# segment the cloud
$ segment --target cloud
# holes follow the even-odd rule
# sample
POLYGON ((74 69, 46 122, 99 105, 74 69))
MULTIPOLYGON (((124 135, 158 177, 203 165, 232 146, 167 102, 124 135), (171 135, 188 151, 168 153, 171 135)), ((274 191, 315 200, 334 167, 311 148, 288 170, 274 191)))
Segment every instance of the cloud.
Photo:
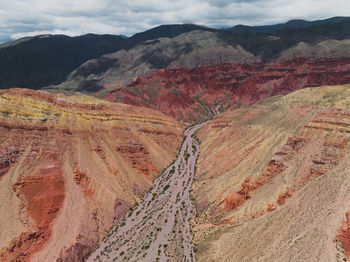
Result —
POLYGON ((292 1, 278 0, 164 0, 151 0, 147 1, 141 0, 78 0, 74 1, 68 0, 10 0, 0 0, 0 42, 11 39, 38 34, 56 34, 79 35, 87 33, 101 33, 130 35, 162 24, 181 23, 190 22, 215 27, 228 27, 238 24, 257 25, 277 23, 296 18, 300 18, 310 20, 327 18, 332 16, 349 15, 350 1, 338 0, 296 0, 292 1))

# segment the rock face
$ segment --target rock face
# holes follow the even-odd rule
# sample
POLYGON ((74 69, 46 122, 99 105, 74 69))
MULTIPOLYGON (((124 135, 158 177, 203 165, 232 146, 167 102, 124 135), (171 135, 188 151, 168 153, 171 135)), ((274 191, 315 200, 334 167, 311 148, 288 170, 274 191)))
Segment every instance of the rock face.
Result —
POLYGON ((1 203, 0 261, 80 261, 97 246, 112 225, 114 220, 118 219, 128 211, 129 207, 140 201, 143 195, 151 186, 156 174, 171 162, 182 139, 183 126, 159 113, 149 109, 111 103, 86 96, 76 96, 68 97, 61 95, 54 96, 44 92, 21 89, 8 89, 0 92, 0 187, 1 203))
POLYGON ((148 77, 141 77, 126 87, 114 90, 105 96, 107 100, 148 107, 161 111, 168 115, 185 122, 202 121, 217 112, 221 112, 231 108, 250 105, 275 95, 283 95, 302 88, 313 86, 350 83, 350 58, 306 59, 301 58, 295 60, 266 64, 219 64, 211 66, 188 69, 179 67, 162 70, 148 77))
POLYGON ((196 176, 193 188, 198 214, 192 224, 197 251, 196 256, 199 261, 341 261, 349 256, 349 220, 350 196, 348 168, 350 161, 349 141, 350 137, 350 86, 328 86, 303 89, 281 97, 275 97, 255 105, 229 111, 214 118, 210 124, 199 131, 198 136, 201 142, 201 149, 196 176))

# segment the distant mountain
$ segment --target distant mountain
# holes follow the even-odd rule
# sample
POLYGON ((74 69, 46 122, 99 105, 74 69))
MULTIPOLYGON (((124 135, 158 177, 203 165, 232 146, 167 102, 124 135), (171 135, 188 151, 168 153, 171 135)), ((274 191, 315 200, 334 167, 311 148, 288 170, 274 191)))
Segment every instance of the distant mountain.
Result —
MULTIPOLYGON (((247 33, 237 34, 223 30, 210 31, 196 30, 184 33, 172 38, 160 38, 142 42, 126 50, 121 50, 86 62, 74 70, 68 77, 67 81, 62 83, 58 86, 50 87, 50 89, 60 92, 65 91, 73 92, 77 91, 90 94, 94 93, 102 97, 104 93, 130 84, 137 77, 148 76, 161 69, 167 69, 176 66, 187 68, 193 68, 225 63, 237 64, 242 63, 253 63, 264 62, 269 63, 279 60, 292 60, 296 58, 338 58, 350 56, 349 48, 350 43, 347 39, 350 35, 350 19, 329 19, 330 24, 323 22, 306 28, 287 28, 271 33, 247 33)), ((144 33, 143 39, 151 38, 162 34, 164 28, 169 26, 163 26, 144 33)), ((167 34, 173 36, 179 29, 178 24, 171 27, 167 34)), ((184 24, 181 31, 198 28, 192 25, 188 28, 184 24)), ((132 37, 141 39, 141 35, 132 37)))
MULTIPOLYGON (((136 76, 145 76, 157 70, 176 65, 189 68, 222 63, 230 63, 255 62, 259 61, 270 62, 279 58, 283 52, 283 57, 298 57, 305 53, 308 57, 312 57, 315 49, 319 43, 330 40, 342 40, 350 38, 350 17, 336 17, 328 19, 315 21, 293 20, 286 23, 269 26, 250 27, 241 25, 234 27, 230 30, 221 30, 193 24, 162 25, 130 37, 107 35, 96 35, 92 34, 76 37, 70 37, 62 35, 47 35, 21 39, 0 45, 0 90, 12 87, 23 87, 33 89, 39 89, 74 79, 75 83, 69 82, 70 90, 90 91, 95 90, 97 85, 113 78, 114 82, 118 81, 122 84, 129 83, 136 76), (191 33, 195 31, 205 32, 199 40, 191 33), (86 87, 86 77, 89 80, 86 87), (296 45, 298 49, 292 51, 296 45), (304 47, 309 50, 304 51, 304 47)), ((328 41, 327 45, 332 51, 328 57, 332 57, 333 50, 340 58, 344 49, 336 41, 328 41)), ((326 52, 317 51, 318 55, 326 52)))
POLYGON ((227 30, 222 30, 219 34, 224 41, 231 44, 237 44, 241 46, 246 50, 257 56, 261 57, 267 61, 271 61, 273 59, 285 50, 303 42, 311 44, 316 44, 326 40, 342 40, 350 38, 350 18, 344 18, 334 18, 317 22, 314 25, 306 27, 288 27, 269 33, 257 33, 251 32, 237 33, 227 30))
POLYGON ((237 25, 231 28, 227 29, 228 30, 234 33, 236 33, 240 34, 249 32, 250 33, 270 33, 278 31, 287 28, 306 28, 311 27, 317 25, 331 24, 333 23, 348 22, 350 21, 350 17, 332 17, 332 18, 321 20, 312 21, 308 21, 300 19, 297 19, 291 20, 285 23, 281 23, 274 25, 259 26, 255 26, 237 25))
POLYGON ((32 39, 34 37, 25 37, 18 39, 14 41, 5 42, 1 44, 0 45, 0 49, 8 47, 17 45, 24 42, 32 39))
POLYGON ((107 53, 113 52, 121 48, 125 47, 125 39, 119 36, 89 34, 84 36, 74 37, 70 37, 62 35, 49 35, 33 37, 28 39, 11 43, 7 43, 5 47, 0 48, 0 89, 15 87, 25 87, 33 89, 38 89, 46 85, 54 83, 59 83, 65 80, 68 73, 87 60, 95 58, 107 53))
POLYGON ((144 41, 155 39, 161 37, 174 37, 182 33, 195 30, 210 31, 216 30, 191 24, 185 24, 183 25, 163 25, 133 36, 129 38, 124 36, 104 35, 89 34, 77 37, 71 37, 63 35, 46 35, 20 39, 16 41, 0 44, 0 89, 4 89, 12 87, 24 87, 32 89, 39 89, 45 86, 53 84, 57 84, 66 80, 67 75, 84 62, 101 56, 105 54, 112 53, 122 49, 128 49, 144 41))
POLYGON ((219 30, 207 27, 194 24, 173 24, 171 25, 162 25, 151 29, 144 32, 133 35, 130 39, 133 43, 138 43, 152 39, 155 39, 165 37, 173 38, 183 33, 190 32, 196 30, 215 32, 219 30))
POLYGON ((239 46, 235 45, 229 45, 218 36, 215 32, 196 31, 185 33, 173 38, 161 38, 154 40, 146 41, 128 50, 121 50, 115 53, 105 55, 99 58, 88 61, 80 66, 70 74, 67 81, 62 83, 58 86, 50 87, 50 90, 90 93, 103 92, 112 88, 130 84, 136 77, 149 75, 161 69, 178 66, 188 68, 194 68, 198 67, 224 63, 254 63, 260 60, 239 46))

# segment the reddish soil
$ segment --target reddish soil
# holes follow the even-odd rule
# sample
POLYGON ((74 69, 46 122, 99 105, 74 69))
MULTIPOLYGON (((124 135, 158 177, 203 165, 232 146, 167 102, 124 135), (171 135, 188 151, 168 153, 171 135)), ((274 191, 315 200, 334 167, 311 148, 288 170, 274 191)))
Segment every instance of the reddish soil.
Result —
POLYGON ((75 168, 73 172, 74 174, 74 179, 75 183, 81 187, 85 195, 86 196, 92 199, 94 195, 94 191, 93 188, 90 187, 90 182, 89 178, 86 174, 82 172, 77 168, 75 168))
POLYGON ((212 66, 188 69, 178 67, 170 69, 161 70, 149 77, 143 77, 139 78, 128 86, 114 91, 105 96, 107 100, 154 108, 180 120, 187 121, 197 121, 205 119, 216 111, 217 105, 221 106, 221 111, 231 107, 235 108, 244 105, 250 105, 275 95, 283 95, 306 87, 327 85, 344 84, 350 83, 350 58, 330 59, 301 59, 290 61, 280 62, 272 64, 255 64, 251 65, 245 64, 219 64, 212 66))
POLYGON ((287 167, 281 162, 275 160, 271 160, 267 166, 263 174, 252 182, 251 183, 251 178, 247 178, 242 184, 240 190, 230 195, 224 199, 224 211, 236 210, 240 206, 247 200, 251 198, 250 193, 256 190, 261 187, 266 183, 270 182, 271 179, 276 176, 283 172, 287 167))
POLYGON ((49 261, 80 261, 96 247, 98 241, 106 235, 106 230, 113 224, 113 217, 117 220, 127 212, 136 199, 141 198, 149 188, 154 174, 158 174, 173 158, 183 137, 183 126, 160 113, 146 108, 134 107, 97 100, 83 96, 68 97, 58 96, 39 91, 20 89, 0 90, 0 180, 3 184, 1 193, 2 201, 2 224, 4 228, 1 239, 0 261, 30 261, 31 258, 40 260, 44 257, 49 261), (54 231, 67 225, 80 231, 68 230, 63 237, 54 237, 54 231), (76 212, 76 220, 69 215, 57 216, 63 212, 76 212), (50 250, 52 246, 58 246, 55 251, 50 250), (80 187, 83 194, 76 194, 80 187), (109 181, 117 182, 110 186, 109 181), (116 201, 115 208, 111 205, 116 201))
MULTIPOLYGON (((42 248, 45 243, 50 237, 52 233, 52 229, 53 221, 61 207, 64 199, 64 180, 60 166, 60 161, 58 152, 56 147, 46 147, 43 151, 40 161, 39 168, 33 174, 21 178, 14 184, 13 189, 18 198, 22 200, 24 209, 25 206, 28 215, 32 220, 34 232, 23 232, 19 237, 13 239, 9 248, 0 255, 2 261, 29 261, 31 256, 42 248)), ((30 158, 38 156, 38 150, 35 144, 32 147, 32 154, 29 154, 30 158)), ((23 163, 30 162, 30 159, 26 159, 23 163)))
MULTIPOLYGON (((266 211, 270 212, 274 210, 279 206, 285 204, 288 198, 292 197, 293 193, 314 179, 328 172, 338 165, 344 155, 344 149, 348 143, 348 139, 344 137, 344 126, 348 126, 344 121, 350 118, 347 111, 336 109, 329 109, 318 112, 303 128, 299 136, 289 138, 286 143, 273 157, 267 165, 263 173, 254 180, 248 177, 241 185, 241 189, 227 196, 220 204, 224 212, 232 211, 236 210, 252 197, 251 193, 260 188, 265 184, 271 182, 273 178, 279 175, 292 165, 299 155, 302 154, 306 165, 300 168, 295 175, 293 183, 284 192, 279 194, 275 203, 270 203, 267 207, 266 211), (334 131, 329 135, 321 125, 325 125, 331 122, 335 125, 331 127, 327 127, 327 131, 334 131), (319 140, 317 149, 311 141, 316 137, 319 140), (310 129, 313 123, 321 124, 320 128, 316 128, 310 129)), ((217 212, 216 208, 213 212, 217 212)))
POLYGON ((339 232, 337 236, 337 238, 341 241, 345 251, 345 256, 350 259, 350 211, 345 214, 345 219, 342 224, 342 226, 339 230, 339 232))

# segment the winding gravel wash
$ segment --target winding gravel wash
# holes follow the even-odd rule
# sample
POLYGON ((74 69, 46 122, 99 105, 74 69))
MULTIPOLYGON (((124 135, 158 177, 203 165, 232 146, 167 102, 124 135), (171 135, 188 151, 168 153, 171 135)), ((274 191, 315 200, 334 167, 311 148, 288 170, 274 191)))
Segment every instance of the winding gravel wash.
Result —
POLYGON ((195 214, 195 210, 190 197, 190 190, 193 180, 196 162, 199 152, 199 144, 193 137, 194 133, 209 121, 188 128, 185 132, 185 138, 176 161, 171 165, 155 180, 153 189, 147 194, 142 202, 131 212, 120 221, 116 227, 112 229, 103 244, 89 257, 87 261, 194 261, 194 251, 192 245, 192 238, 189 221, 195 214))

